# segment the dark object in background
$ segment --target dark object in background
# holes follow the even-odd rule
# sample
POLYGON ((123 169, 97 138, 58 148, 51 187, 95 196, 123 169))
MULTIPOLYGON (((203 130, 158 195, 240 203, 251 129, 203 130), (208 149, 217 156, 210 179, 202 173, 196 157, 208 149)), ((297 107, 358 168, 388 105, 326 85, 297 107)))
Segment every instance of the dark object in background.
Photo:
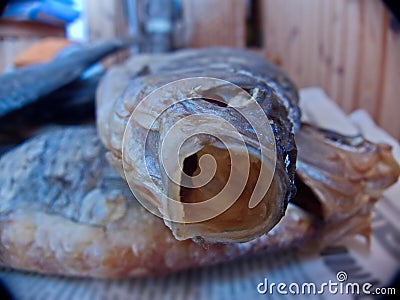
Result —
MULTIPOLYGON (((400 288, 400 269, 399 269, 392 280, 387 288, 394 288, 396 289, 396 293, 398 293, 398 291, 400 288)), ((394 294, 388 294, 386 295, 382 295, 378 296, 378 300, 384 300, 395 299, 394 294)), ((398 300, 398 297, 397 298, 398 300)))
POLYGON ((173 0, 145 0, 138 2, 136 7, 138 16, 137 24, 134 25, 138 27, 137 29, 148 38, 148 42, 140 49, 144 52, 155 53, 169 52, 173 47, 173 0))
POLYGON ((42 126, 48 124, 66 124, 70 125, 75 124, 89 123, 94 121, 94 101, 97 86, 102 74, 98 74, 87 79, 79 79, 39 99, 35 102, 20 109, 12 112, 3 117, 0 117, 0 155, 4 153, 17 144, 32 136, 42 126))
POLYGON ((6 7, 8 3, 8 0, 4 0, 0 1, 0 18, 4 12, 6 7))
POLYGON ((10 300, 14 298, 12 296, 4 285, 2 281, 0 279, 0 299, 5 300, 10 300))
POLYGON ((142 35, 146 36, 146 42, 135 49, 137 52, 160 53, 168 52, 175 49, 183 48, 187 46, 190 38, 190 30, 184 17, 183 9, 181 0, 145 0, 139 1, 125 0, 126 12, 128 18, 130 33, 134 35, 142 35))
POLYGON ((52 62, 45 64, 40 64, 33 66, 20 69, 0 76, 0 117, 34 102, 41 97, 47 95, 53 91, 72 82, 80 76, 85 69, 106 56, 121 49, 125 48, 132 44, 136 39, 131 38, 123 40, 119 39, 114 39, 99 43, 93 46, 86 47, 81 50, 78 50, 64 57, 56 58, 52 62))
POLYGON ((400 4, 398 0, 383 0, 383 1, 389 9, 391 11, 393 18, 391 21, 391 27, 394 31, 399 32, 400 32, 400 4))

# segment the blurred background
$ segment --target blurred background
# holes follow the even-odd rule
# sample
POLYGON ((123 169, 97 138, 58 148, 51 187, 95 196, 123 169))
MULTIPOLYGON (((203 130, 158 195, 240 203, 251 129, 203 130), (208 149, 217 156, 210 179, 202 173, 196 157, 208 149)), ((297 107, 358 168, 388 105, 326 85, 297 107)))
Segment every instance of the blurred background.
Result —
POLYGON ((144 36, 147 43, 135 45, 128 51, 118 54, 108 62, 120 61, 130 54, 139 52, 163 52, 186 47, 227 46, 253 49, 281 66, 299 87, 320 86, 348 113, 359 107, 366 109, 378 124, 396 138, 400 140, 400 119, 398 115, 400 108, 400 28, 396 19, 399 12, 395 1, 369 0, 302 0, 117 0, 11 0, 1 2, 3 14, 0 23, 0 68, 2 72, 48 58, 69 43, 66 39, 82 43, 106 39, 111 37, 144 36), (40 55, 32 51, 26 55, 26 49, 43 39, 48 42, 39 51, 40 55))

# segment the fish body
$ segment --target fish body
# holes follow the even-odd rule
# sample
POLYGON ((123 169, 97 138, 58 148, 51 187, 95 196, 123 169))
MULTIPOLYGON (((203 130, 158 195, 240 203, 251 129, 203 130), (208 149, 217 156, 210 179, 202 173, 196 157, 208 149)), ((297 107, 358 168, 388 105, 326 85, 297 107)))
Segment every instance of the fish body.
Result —
POLYGON ((110 167, 105 158, 105 150, 93 126, 70 126, 51 129, 31 139, 2 156, 0 162, 0 265, 8 267, 47 274, 107 278, 143 277, 174 272, 184 269, 204 266, 258 253, 274 253, 298 248, 318 251, 322 247, 336 243, 348 236, 359 234, 369 237, 370 228, 370 216, 373 205, 386 187, 394 183, 399 175, 399 166, 394 162, 387 145, 376 145, 360 139, 357 144, 336 145, 334 141, 313 127, 306 127, 298 132, 297 139, 300 151, 305 150, 304 156, 300 154, 297 180, 298 192, 286 210, 286 214, 272 230, 251 241, 243 243, 222 243, 202 244, 189 239, 179 242, 161 220, 143 208, 131 192, 126 182, 110 167), (339 168, 327 168, 326 162, 310 161, 308 144, 311 140, 312 150, 327 159, 334 152, 339 153, 339 168), (348 191, 342 187, 352 178, 358 183, 348 191), (329 179, 317 180, 313 174, 322 174, 329 179), (346 162, 360 161, 362 157, 362 169, 355 164, 346 162), (331 199, 337 199, 337 203, 332 205, 331 199), (343 207, 350 208, 342 214, 343 207))
MULTIPOLYGON (((130 60, 124 65, 111 69, 103 79, 97 93, 97 129, 91 126, 52 127, 0 156, 0 264, 7 267, 49 274, 111 278, 143 277, 208 265, 258 253, 273 253, 290 249, 308 249, 314 251, 336 243, 349 236, 361 235, 369 239, 372 207, 387 188, 398 180, 400 168, 392 155, 390 146, 368 142, 362 136, 348 137, 300 123, 296 89, 281 72, 258 58, 240 51, 225 49, 180 52, 166 56, 143 55, 130 60), (125 130, 131 133, 128 138, 144 132, 140 126, 130 126, 147 120, 141 117, 157 113, 157 108, 138 115, 140 119, 128 120, 138 103, 158 87, 177 79, 206 75, 213 76, 220 75, 248 91, 258 102, 269 119, 276 147, 276 170, 273 174, 272 192, 262 204, 278 211, 273 217, 261 209, 247 207, 250 195, 246 193, 244 199, 213 220, 180 226, 152 214, 142 206, 132 188, 147 191, 156 207, 162 207, 163 199, 153 192, 144 177, 134 177, 145 169, 140 167, 147 162, 155 183, 161 190, 169 185, 158 166, 161 154, 158 150, 160 139, 181 116, 203 113, 229 121, 237 127, 248 144, 252 167, 257 169, 259 156, 251 126, 229 109, 229 90, 218 94, 218 102, 193 99, 177 106, 171 105, 152 126, 148 142, 150 152, 144 161, 137 156, 139 139, 130 139, 124 142, 125 130), (213 71, 207 70, 211 59, 215 63, 213 71), (124 149, 129 151, 127 157, 122 154, 124 149)), ((219 142, 201 134, 199 139, 185 147, 197 155, 182 159, 184 171, 193 178, 199 172, 198 157, 207 154, 213 154, 217 162, 217 169, 211 187, 219 186, 226 175, 226 152, 221 151, 219 142)), ((213 190, 208 187, 189 191, 182 188, 181 199, 194 202, 203 195, 212 194, 213 190)), ((198 123, 182 127, 192 132, 202 122, 198 123)), ((236 143, 228 144, 236 151, 236 143)), ((169 100, 162 93, 159 99, 169 100)))
MULTIPOLYGON (((263 234, 272 228, 283 216, 289 200, 294 194, 294 181, 296 158, 296 148, 294 136, 300 125, 300 116, 297 91, 292 83, 283 72, 257 55, 245 51, 222 48, 213 48, 198 50, 186 50, 164 55, 137 55, 123 65, 113 68, 103 79, 97 92, 97 125, 101 139, 109 151, 108 156, 110 162, 135 191, 147 201, 154 203, 155 211, 159 210, 166 223, 178 239, 196 238, 211 242, 230 242, 247 241, 263 234), (197 156, 198 164, 200 155, 209 154, 219 158, 219 172, 209 184, 202 189, 186 190, 171 183, 163 174, 161 154, 164 137, 179 120, 190 115, 206 115, 221 119, 233 125, 246 141, 246 146, 252 153, 249 179, 239 200, 223 213, 212 219, 189 224, 187 220, 199 213, 185 208, 170 209, 166 197, 182 202, 199 203, 213 197, 217 190, 223 190, 224 182, 228 181, 230 164, 225 161, 222 147, 215 138, 210 137, 220 129, 219 125, 213 126, 213 121, 203 121, 200 116, 196 122, 187 123, 182 133, 168 139, 178 141, 184 133, 195 132, 198 127, 205 126, 209 136, 200 135, 194 140, 188 141, 193 144, 180 148, 177 143, 166 156, 176 157, 176 149, 180 149, 179 157, 180 165, 184 165, 189 157, 197 156), (254 126, 230 104, 238 94, 221 86, 217 88, 207 87, 201 83, 202 78, 217 78, 233 84, 241 90, 249 93, 261 108, 263 120, 255 120, 264 128, 269 128, 273 132, 276 154, 275 173, 264 164, 262 149, 270 147, 265 136, 260 139, 255 133, 254 126), (196 90, 207 96, 172 104, 173 99, 178 99, 183 90, 172 88, 170 92, 156 94, 158 103, 147 107, 146 97, 158 89, 172 82, 184 82, 188 78, 199 81, 196 90), (257 172, 264 167, 268 168, 272 178, 271 187, 254 210, 246 208, 249 202, 252 182, 257 180, 257 172), (139 122, 146 119, 149 115, 154 116, 159 120, 152 128, 139 122), (148 131, 148 152, 140 150, 137 142, 145 139, 148 131), (144 102, 144 109, 129 121, 130 117, 144 102), (181 217, 182 223, 169 219, 171 215, 181 217), (219 105, 207 98, 218 98, 223 102, 219 105), (145 178, 145 171, 149 169, 150 177, 145 178)), ((226 149, 242 158, 240 151, 235 151, 239 144, 234 141, 226 149)), ((177 179, 182 178, 182 173, 177 165, 170 168, 177 179)), ((259 183, 268 185, 267 175, 259 183)), ((239 178, 246 177, 239 169, 239 178)), ((249 116, 254 113, 249 108, 249 116)))

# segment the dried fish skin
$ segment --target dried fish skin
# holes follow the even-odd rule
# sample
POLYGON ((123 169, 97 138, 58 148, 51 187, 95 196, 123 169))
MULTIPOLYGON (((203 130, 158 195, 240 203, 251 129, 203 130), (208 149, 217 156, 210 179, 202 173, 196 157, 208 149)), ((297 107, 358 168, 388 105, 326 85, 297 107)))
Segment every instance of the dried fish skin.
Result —
POLYGON ((400 168, 393 156, 391 146, 384 144, 371 143, 360 136, 354 137, 347 137, 334 132, 326 131, 305 124, 295 137, 298 148, 297 174, 311 189, 315 189, 322 204, 322 216, 324 220, 329 221, 345 218, 352 214, 371 199, 378 200, 382 195, 383 191, 397 181, 400 173, 400 168), (371 198, 365 198, 366 194, 371 198))
MULTIPOLYGON (((295 181, 299 189, 293 203, 289 203, 284 218, 269 232, 247 243, 234 243, 200 244, 190 240, 178 241, 160 219, 145 210, 132 195, 127 184, 105 161, 103 148, 94 128, 77 126, 61 128, 44 133, 15 148, 0 158, 0 180, 6 183, 12 173, 14 178, 0 187, 0 265, 16 269, 42 273, 84 277, 113 278, 143 277, 175 272, 180 270, 213 264, 257 253, 274 253, 296 248, 318 251, 322 247, 330 245, 347 236, 357 234, 369 235, 370 213, 375 201, 375 195, 366 194, 366 204, 343 218, 318 218, 314 209, 307 209, 301 204, 310 202, 327 203, 319 199, 318 185, 314 185, 314 200, 300 186, 300 180, 295 181), (69 198, 69 203, 80 204, 76 206, 64 205, 50 205, 51 202, 62 204, 69 198), (58 185, 59 194, 54 193, 54 185, 58 185), (30 191, 29 198, 24 191, 30 191), (11 181, 14 185, 10 191, 11 181)), ((310 140, 317 140, 313 145, 318 151, 335 150, 341 152, 342 158, 357 151, 357 145, 340 146, 316 129, 303 127, 304 131, 297 138, 300 150, 310 140)), ((370 176, 368 170, 364 175, 368 182, 375 182, 375 187, 381 189, 398 179, 398 165, 394 164, 386 146, 372 144, 367 153, 382 148, 384 153, 376 163, 390 166, 389 171, 381 172, 374 171, 375 176, 370 176)), ((346 201, 354 201, 349 196, 346 201)), ((304 159, 305 166, 309 160, 304 159)), ((300 153, 300 160, 304 158, 300 153)))
MULTIPOLYGON (((136 144, 146 138, 149 127, 128 124, 128 119, 142 101, 155 90, 171 82, 190 78, 209 77, 221 79, 234 84, 249 92, 256 100, 270 121, 262 124, 271 127, 275 136, 277 155, 276 171, 273 178, 273 185, 268 195, 263 198, 263 202, 254 211, 242 204, 250 201, 244 195, 238 202, 238 207, 227 210, 225 216, 219 216, 214 220, 182 225, 170 221, 164 210, 160 209, 167 224, 171 229, 177 239, 200 238, 208 242, 241 242, 253 239, 270 230, 284 214, 288 202, 293 194, 296 153, 294 134, 299 125, 299 114, 297 93, 290 81, 279 70, 255 55, 235 49, 212 49, 184 51, 157 57, 152 61, 151 56, 135 57, 124 67, 118 67, 105 76, 98 90, 97 105, 98 118, 97 123, 100 135, 106 147, 110 150, 108 157, 110 162, 120 174, 124 174, 129 184, 149 202, 162 207, 166 205, 162 195, 180 201, 178 193, 170 193, 168 183, 163 182, 160 155, 158 147, 162 142, 163 133, 170 126, 170 122, 188 115, 205 113, 223 118, 235 126, 246 139, 246 144, 251 147, 254 154, 250 159, 261 160, 256 152, 260 150, 252 128, 229 106, 229 92, 217 94, 218 98, 226 105, 219 105, 203 99, 189 100, 184 104, 174 106, 167 110, 159 121, 158 127, 151 129, 154 143, 151 148, 155 149, 146 160, 151 161, 151 165, 146 164, 136 144), (123 158, 122 156, 125 127, 134 133, 129 137, 123 158), (143 179, 145 170, 150 168, 152 182, 143 179), (223 218, 231 220, 224 224, 223 218), (114 84, 114 78, 120 78, 114 84)), ((183 154, 181 164, 194 153, 199 154, 205 146, 216 146, 215 141, 203 139, 194 144, 192 149, 183 154)), ((147 118, 146 114, 160 116, 161 112, 152 107, 134 119, 147 118)), ((169 98, 179 98, 179 90, 176 95, 172 93, 162 98, 160 105, 169 98)), ((192 218, 193 214, 184 211, 179 214, 192 218)), ((204 90, 215 97, 214 89, 204 90)), ((257 177, 256 170, 249 177, 257 177)), ((206 199, 197 199, 198 204, 206 199)), ((210 194, 207 190, 203 195, 210 194)), ((197 124, 192 124, 194 130, 197 124)), ((220 165, 226 164, 221 161, 220 165)))
MULTIPOLYGON (((318 243, 322 246, 331 244, 338 241, 343 237, 358 233, 369 239, 371 222, 370 217, 373 206, 382 196, 383 191, 398 181, 400 173, 400 166, 393 156, 391 146, 384 144, 377 144, 367 141, 361 136, 349 137, 330 131, 303 124, 302 128, 296 135, 296 143, 298 148, 297 173, 299 179, 296 185, 300 187, 299 183, 303 182, 314 195, 308 194, 307 199, 294 198, 294 203, 321 219, 323 226, 319 233, 318 243)), ((304 189, 299 189, 299 194, 304 194, 304 189)), ((315 244, 309 246, 315 249, 315 244)))
POLYGON ((299 208, 289 204, 285 217, 270 233, 247 243, 213 244, 205 246, 190 240, 178 241, 160 219, 145 210, 133 196, 126 183, 107 163, 104 159, 105 150, 102 146, 94 128, 77 126, 55 129, 33 138, 0 158, 1 182, 11 174, 14 174, 7 184, 0 186, 0 265, 16 269, 42 273, 83 277, 116 278, 141 277, 175 272, 179 270, 213 264, 264 251, 272 253, 304 244, 314 233, 316 228, 312 217, 299 208), (31 191, 29 198, 24 191, 31 191), (11 180, 14 188, 10 189, 11 180))
POLYGON ((125 209, 126 203, 121 202, 118 195, 112 196, 113 191, 107 191, 111 194, 104 198, 105 183, 94 180, 100 176, 107 166, 104 151, 93 127, 77 126, 67 130, 59 129, 51 129, 46 133, 40 135, 3 155, 0 161, 0 180, 2 184, 0 192, 0 216, 6 216, 17 208, 39 209, 48 214, 57 214, 76 222, 98 226, 118 218, 125 209), (116 200, 104 203, 106 198, 116 200))

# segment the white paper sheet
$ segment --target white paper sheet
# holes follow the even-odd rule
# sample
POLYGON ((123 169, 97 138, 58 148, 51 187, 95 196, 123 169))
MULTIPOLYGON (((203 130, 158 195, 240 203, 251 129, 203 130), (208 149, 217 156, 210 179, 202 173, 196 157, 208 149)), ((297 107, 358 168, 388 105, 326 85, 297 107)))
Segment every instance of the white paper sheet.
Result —
MULTIPOLYGON (((356 248, 354 241, 349 241, 350 247, 336 247, 321 255, 301 254, 297 252, 289 252, 274 256, 262 255, 229 263, 181 272, 167 276, 136 280, 122 280, 116 281, 53 277, 9 271, 0 271, 0 278, 16 299, 133 299, 281 299, 353 299, 357 298, 372 299, 372 296, 343 294, 338 291, 335 295, 326 290, 323 294, 313 295, 284 295, 279 292, 260 294, 256 288, 267 279, 269 283, 284 283, 288 286, 293 283, 300 286, 304 283, 312 283, 319 287, 330 280, 339 283, 336 277, 339 271, 345 271, 349 278, 343 283, 373 284, 372 292, 375 287, 388 287, 390 281, 400 269, 400 207, 400 183, 398 183, 385 193, 385 197, 378 203, 374 211, 373 224, 373 232, 370 251, 356 248)), ((400 161, 400 148, 398 142, 376 126, 365 111, 357 111, 347 117, 319 88, 301 89, 301 103, 304 120, 320 126, 336 130, 345 134, 355 134, 362 133, 370 140, 392 144, 396 158, 400 161)), ((400 295, 400 288, 395 292, 400 295)))

